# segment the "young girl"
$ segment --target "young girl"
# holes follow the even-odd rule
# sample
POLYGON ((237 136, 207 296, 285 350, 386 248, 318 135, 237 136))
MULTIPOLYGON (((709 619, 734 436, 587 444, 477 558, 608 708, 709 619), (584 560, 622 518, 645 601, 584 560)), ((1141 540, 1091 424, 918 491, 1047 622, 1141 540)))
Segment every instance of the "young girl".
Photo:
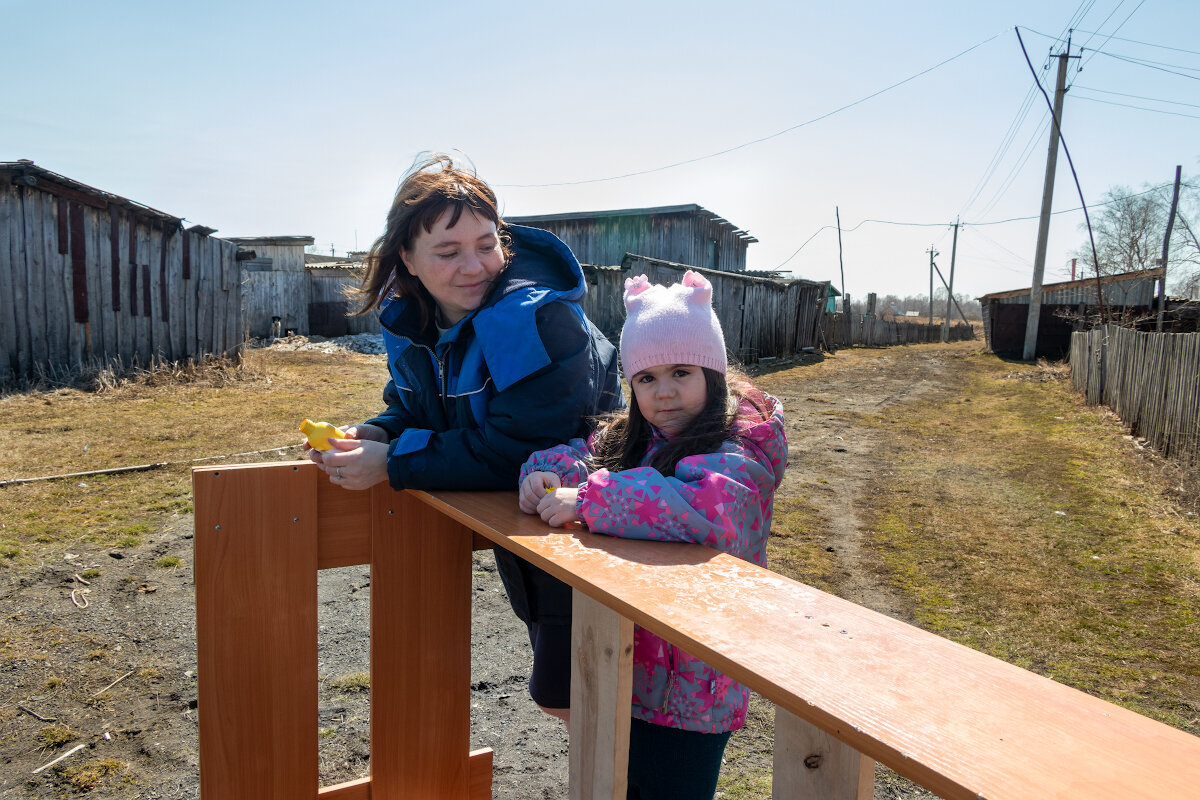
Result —
MULTIPOLYGON (((764 566, 774 491, 782 480, 787 454, 781 403, 740 378, 729 375, 722 331, 711 306, 712 287, 705 278, 689 269, 681 283, 666 287, 650 284, 645 276, 625 280, 627 318, 621 334, 620 357, 633 394, 627 411, 605 419, 587 441, 580 439, 531 455, 521 470, 519 507, 557 527, 579 519, 592 531, 619 537, 700 543, 764 566)), ((635 628, 628 798, 712 798, 728 736, 744 724, 749 689, 650 632, 635 628)))

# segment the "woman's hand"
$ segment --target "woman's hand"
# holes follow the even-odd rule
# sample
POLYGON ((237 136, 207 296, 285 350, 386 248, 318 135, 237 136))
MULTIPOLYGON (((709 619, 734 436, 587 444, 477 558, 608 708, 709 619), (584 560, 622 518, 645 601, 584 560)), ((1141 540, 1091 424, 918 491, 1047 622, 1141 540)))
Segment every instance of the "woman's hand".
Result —
MULTIPOLYGON (((365 441, 388 443, 388 434, 384 429, 378 426, 363 423, 358 425, 340 426, 337 429, 346 434, 347 438, 365 441)), ((305 437, 302 443, 304 452, 313 463, 323 464, 324 453, 311 447, 305 437)), ((324 451, 329 454, 334 451, 324 451)))
POLYGON ((543 520, 553 527, 564 527, 578 520, 578 516, 576 512, 576 502, 578 494, 578 489, 572 488, 560 488, 544 494, 538 505, 537 512, 543 520))
MULTIPOLYGON (((330 477, 331 482, 349 490, 363 490, 388 479, 387 464, 388 445, 385 441, 371 440, 363 438, 331 439, 332 449, 322 452, 319 459, 310 455, 330 477)), ((358 430, 370 434, 362 428, 372 428, 376 426, 358 426, 358 430)), ((353 427, 346 432, 354 431, 353 427)))
POLYGON ((519 507, 522 512, 529 514, 539 514, 539 503, 547 496, 548 490, 559 489, 561 482, 557 474, 547 471, 538 471, 531 473, 523 480, 519 489, 519 507))

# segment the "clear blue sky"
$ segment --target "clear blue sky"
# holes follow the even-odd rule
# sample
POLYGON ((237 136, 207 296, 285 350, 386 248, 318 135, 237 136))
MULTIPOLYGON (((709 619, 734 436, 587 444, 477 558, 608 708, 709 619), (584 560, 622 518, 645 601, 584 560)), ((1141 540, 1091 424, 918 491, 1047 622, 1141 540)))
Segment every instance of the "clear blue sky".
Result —
MULTIPOLYGON (((950 266, 951 222, 962 214, 954 290, 972 295, 1029 286, 1037 223, 971 224, 1037 215, 1041 200, 1048 117, 1012 28, 1019 24, 1034 66, 1051 92, 1047 54, 1070 25, 1085 51, 1066 101, 1063 128, 1089 204, 1114 185, 1166 183, 1179 163, 1187 174, 1200 174, 1200 3, 1195 0, 1087 0, 990 3, 936 2, 609 2, 602 4, 523 2, 205 2, 0 0, 0 64, 5 100, 0 109, 0 161, 28 158, 55 172, 234 236, 304 234, 339 252, 366 248, 379 233, 397 180, 420 150, 455 149, 469 156, 512 215, 698 203, 754 234, 749 266, 840 282, 834 210, 841 209, 847 291, 911 294, 928 292, 928 247, 935 244, 943 272, 950 266), (975 49, 913 80, 823 119, 816 120, 971 49, 975 49), (884 224, 865 220, 929 224, 925 227, 884 224)), ((1046 281, 1065 279, 1070 253, 1084 241, 1081 212, 1058 214, 1052 223, 1046 281)), ((1080 201, 1061 153, 1053 208, 1076 209, 1080 201)))

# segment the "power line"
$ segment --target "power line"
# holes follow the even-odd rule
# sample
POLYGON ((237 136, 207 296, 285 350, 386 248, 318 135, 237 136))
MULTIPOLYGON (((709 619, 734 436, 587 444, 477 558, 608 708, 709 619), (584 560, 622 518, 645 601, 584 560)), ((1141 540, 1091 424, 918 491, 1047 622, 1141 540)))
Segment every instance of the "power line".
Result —
MULTIPOLYGON (((1112 36, 1124 26, 1141 7, 1146 1, 1142 0, 1138 4, 1122 22, 1111 32, 1094 52, 1098 52, 1102 51, 1104 46, 1108 43, 1112 36)), ((1083 67, 1092 59, 1083 60, 1082 55, 1084 48, 1080 47, 1081 59, 1077 72, 1082 71, 1083 67)), ((1125 0, 1121 0, 1121 2, 1105 20, 1105 23, 1123 4, 1125 0)), ((1104 23, 1099 26, 1102 30, 1104 23)))
MULTIPOLYGON (((1094 52, 1114 59, 1160 71, 1195 80, 1200 80, 1200 76, 1193 75, 1189 75, 1159 66, 1155 66, 1153 62, 1120 55, 1103 51, 1097 50, 1092 52, 1094 52)), ((1182 69, 1186 69, 1200 72, 1200 68, 1195 68, 1176 65, 1171 65, 1182 69)))
POLYGON ((498 188, 546 188, 604 182, 650 174, 720 156, 770 140, 831 117, 908 83, 964 56, 1002 35, 1002 31, 932 66, 866 96, 821 115, 772 134, 719 151, 653 168, 600 178, 540 184, 493 184, 498 188))
POLYGON ((1200 104, 1193 104, 1180 101, 1176 101, 1131 94, 1076 85, 1072 88, 1076 91, 1082 90, 1138 99, 1149 101, 1196 108, 1200 108, 1200 104))
MULTIPOLYGON (((1117 41, 1127 42, 1140 45, 1174 51, 1192 55, 1200 55, 1200 51, 1190 50, 1136 40, 1113 36, 1108 37, 1117 41)), ((1092 33, 1092 32, 1080 30, 1079 33, 1092 33)), ((1034 33, 1038 32, 1030 30, 1034 33)), ((1046 34, 1038 34, 1044 36, 1046 34)))
POLYGON ((1200 119, 1200 115, 1146 107, 1131 104, 1105 100, 1083 96, 1077 99, 1093 102, 1156 113, 1195 119, 1200 119))

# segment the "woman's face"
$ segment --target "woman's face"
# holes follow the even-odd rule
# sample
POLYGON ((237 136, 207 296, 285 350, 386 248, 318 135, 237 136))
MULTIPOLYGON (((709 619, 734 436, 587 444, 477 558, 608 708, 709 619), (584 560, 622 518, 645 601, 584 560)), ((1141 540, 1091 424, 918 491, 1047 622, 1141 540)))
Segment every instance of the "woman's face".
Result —
POLYGON ((448 210, 437 219, 430 232, 419 230, 410 248, 401 248, 400 257, 410 274, 419 280, 435 301, 441 317, 440 324, 451 327, 481 305, 504 265, 504 261, 496 224, 477 216, 468 209, 463 212, 452 229, 446 226, 452 212, 448 210))
POLYGON ((658 365, 632 375, 630 382, 639 410, 645 419, 668 435, 675 435, 685 431, 703 409, 707 401, 707 383, 702 368, 697 365, 658 365))

